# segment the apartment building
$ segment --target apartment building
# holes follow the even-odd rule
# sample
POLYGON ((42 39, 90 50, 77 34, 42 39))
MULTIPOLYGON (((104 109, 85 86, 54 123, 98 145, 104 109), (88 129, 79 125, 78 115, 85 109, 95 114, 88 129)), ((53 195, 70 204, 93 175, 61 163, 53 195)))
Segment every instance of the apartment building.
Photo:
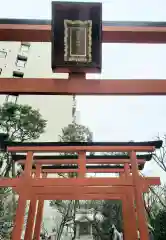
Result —
MULTIPOLYGON (((0 42, 0 77, 21 78, 25 77, 26 78, 57 78, 63 78, 67 77, 67 74, 58 74, 52 73, 51 64, 51 43, 46 43, 12 42, 0 42)), ((48 121, 46 133, 42 135, 40 141, 57 141, 62 128, 72 122, 72 103, 73 99, 72 96, 46 96, 42 95, 40 96, 30 95, 24 96, 19 96, 17 102, 23 104, 27 104, 31 105, 34 109, 39 109, 44 118, 48 121)), ((0 96, 0 104, 3 102, 6 96, 0 96)), ((16 97, 9 96, 9 100, 14 101, 16 97)))

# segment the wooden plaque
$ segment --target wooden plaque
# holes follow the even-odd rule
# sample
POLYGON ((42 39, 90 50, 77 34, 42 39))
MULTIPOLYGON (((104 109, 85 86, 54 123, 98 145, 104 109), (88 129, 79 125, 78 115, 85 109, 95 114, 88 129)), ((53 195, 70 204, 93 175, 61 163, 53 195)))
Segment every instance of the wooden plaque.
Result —
POLYGON ((92 73, 101 72, 101 65, 102 36, 102 7, 101 3, 63 2, 52 2, 52 68, 53 72, 67 72, 92 73))

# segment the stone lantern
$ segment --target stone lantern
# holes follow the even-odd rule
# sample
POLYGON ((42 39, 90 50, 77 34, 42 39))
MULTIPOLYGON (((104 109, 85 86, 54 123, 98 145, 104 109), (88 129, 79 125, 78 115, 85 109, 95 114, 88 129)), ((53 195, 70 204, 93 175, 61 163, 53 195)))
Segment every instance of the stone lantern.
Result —
POLYGON ((76 223, 76 240, 78 239, 81 240, 93 240, 92 225, 91 219, 88 218, 88 216, 84 216, 84 215, 77 218, 76 223))

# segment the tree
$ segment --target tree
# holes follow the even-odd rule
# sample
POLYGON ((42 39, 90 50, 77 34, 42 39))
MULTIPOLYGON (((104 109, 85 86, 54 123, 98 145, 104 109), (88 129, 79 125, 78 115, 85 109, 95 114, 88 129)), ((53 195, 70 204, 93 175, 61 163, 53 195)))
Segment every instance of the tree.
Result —
MULTIPOLYGON (((149 192, 145 194, 144 193, 145 199, 145 207, 148 217, 148 219, 153 228, 155 229, 154 232, 158 231, 158 226, 156 230, 156 227, 153 225, 156 225, 158 223, 161 216, 163 217, 163 211, 165 211, 166 209, 166 186, 164 185, 160 185, 162 186, 151 187, 149 188, 149 192)), ((158 150, 157 149, 153 155, 153 159, 155 162, 160 168, 160 169, 166 173, 166 136, 165 134, 162 138, 159 136, 158 135, 157 140, 161 140, 164 142, 163 143, 162 147, 158 150)), ((156 240, 160 239, 155 236, 155 238, 156 240)), ((161 240, 165 238, 163 238, 161 237, 161 240)))
POLYGON ((154 223, 155 219, 159 212, 161 208, 165 208, 166 210, 166 205, 164 189, 163 186, 153 186, 155 187, 150 186, 148 192, 146 193, 144 193, 144 204, 148 219, 149 224, 154 228, 154 223))
POLYGON ((60 137, 60 141, 65 142, 92 142, 92 133, 89 129, 88 127, 75 123, 72 123, 62 129, 62 134, 58 137, 60 137))
POLYGON ((143 194, 144 198, 144 204, 147 216, 148 224, 150 232, 154 237, 155 240, 161 240, 166 238, 164 237, 165 238, 160 237, 162 236, 160 232, 161 231, 160 227, 162 227, 160 223, 161 223, 160 219, 163 218, 162 212, 166 211, 166 185, 162 185, 160 186, 149 186, 149 188, 148 192, 143 194))
POLYGON ((154 232, 155 240, 165 240, 166 238, 166 209, 161 209, 157 215, 154 221, 154 232))
POLYGON ((34 109, 30 106, 28 105, 24 105, 10 102, 6 102, 1 106, 0 107, 0 130, 3 132, 7 133, 9 137, 9 140, 14 141, 21 141, 19 142, 34 140, 39 138, 42 133, 44 133, 47 121, 42 118, 42 116, 39 111, 34 109))
POLYGON ((116 200, 105 200, 102 209, 102 213, 104 217, 104 220, 102 224, 102 231, 106 233, 110 227, 114 224, 118 230, 118 231, 123 232, 123 228, 122 223, 123 223, 122 214, 122 205, 120 201, 116 200))
MULTIPOLYGON (((15 103, 10 102, 6 102, 1 106, 0 107, 0 132, 6 133, 8 136, 8 141, 20 141, 18 142, 30 141, 38 139, 42 133, 44 133, 47 121, 43 119, 43 118, 38 110, 33 109, 31 106, 27 105, 23 105, 15 103)), ((12 163, 11 159, 8 153, 6 153, 1 156, 1 176, 8 176, 11 169, 12 163), (4 158, 6 161, 5 163, 3 160, 4 158)))
POLYGON ((10 195, 11 197, 11 190, 7 188, 0 188, 0 237, 2 237, 2 239, 10 239, 10 233, 13 225, 11 220, 13 219, 13 215, 12 202, 9 197, 10 195))
POLYGON ((161 139, 159 135, 157 138, 159 140, 163 140, 163 144, 161 148, 158 150, 156 150, 155 154, 153 156, 154 161, 155 161, 160 168, 166 173, 166 135, 164 135, 161 139))
MULTIPOLYGON (((0 106, 0 132, 6 133, 8 136, 8 141, 17 141, 22 142, 35 140, 40 137, 41 134, 44 133, 47 121, 43 119, 43 118, 38 110, 34 110, 31 106, 27 105, 23 105, 11 102, 6 102, 0 106)), ((12 221, 15 214, 16 202, 15 196, 9 188, 1 188, 0 211, 0 217, 1 222, 0 231, 0 235, 4 234, 3 228, 6 232, 5 239, 7 239, 7 234, 10 234, 9 227, 11 231, 12 221), (7 201, 8 204, 3 204, 7 201)), ((16 173, 14 166, 10 153, 6 152, 7 153, 0 153, 0 177, 15 177, 16 173)))
POLYGON ((94 215, 92 224, 93 226, 93 236, 95 240, 108 240, 112 239, 112 226, 114 225, 118 231, 123 232, 123 228, 122 209, 122 205, 120 201, 116 200, 103 200, 98 203, 98 207, 97 204, 95 209, 94 207, 94 215), (99 219, 96 218, 96 217, 98 213, 103 217, 99 219))

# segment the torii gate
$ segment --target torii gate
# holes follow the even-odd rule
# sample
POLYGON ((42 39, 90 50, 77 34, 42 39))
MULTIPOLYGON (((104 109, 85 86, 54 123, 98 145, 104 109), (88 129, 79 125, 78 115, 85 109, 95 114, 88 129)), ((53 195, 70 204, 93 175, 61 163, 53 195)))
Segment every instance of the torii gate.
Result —
POLYGON ((17 153, 26 152, 26 156, 13 155, 13 160, 19 160, 19 163, 24 164, 23 173, 20 177, 12 179, 0 179, 0 187, 13 187, 18 194, 19 198, 12 238, 14 240, 21 239, 22 228, 23 226, 25 210, 27 200, 31 201, 29 209, 27 225, 24 240, 35 239, 40 240, 40 233, 44 200, 55 199, 89 200, 90 199, 120 199, 123 205, 124 235, 127 240, 137 239, 137 232, 138 228, 142 239, 148 239, 148 233, 142 193, 147 191, 150 185, 160 185, 160 178, 143 178, 139 176, 138 167, 142 169, 146 159, 150 159, 150 155, 136 155, 136 152, 152 152, 162 146, 162 141, 153 141, 151 142, 119 142, 101 143, 97 142, 91 143, 49 143, 44 142, 34 143, 5 142, 8 152, 17 153), (77 172, 77 178, 70 179, 62 178, 41 178, 41 173, 45 175, 56 172, 77 172), (33 156, 38 152, 78 152, 75 158, 65 156, 65 159, 59 156, 33 156), (111 172, 120 173, 119 178, 87 178, 85 174, 90 172, 101 173, 111 172), (86 152, 129 152, 130 156, 86 156, 86 152), (125 165, 122 167, 112 167, 113 163, 125 165), (34 220, 36 213, 37 200, 38 202, 38 207, 36 219, 36 224, 34 220), (34 167, 36 176, 33 179, 34 167), (47 167, 41 166, 47 163, 47 167), (66 165, 62 168, 62 163, 66 165), (99 164, 96 166, 91 164, 99 164), (108 164, 107 167, 103 164, 108 164), (135 201, 136 207, 134 206, 135 201))
MULTIPOLYGON (((8 151, 13 153, 26 152, 25 168, 22 176, 15 179, 0 179, 0 187, 13 187, 19 195, 15 224, 13 231, 12 240, 19 240, 21 236, 26 201, 31 199, 31 204, 29 210, 25 239, 32 239, 36 202, 38 199, 38 209, 34 233, 34 237, 39 240, 40 227, 42 215, 43 201, 47 199, 121 199, 123 203, 124 229, 125 239, 130 240, 137 239, 137 229, 139 229, 141 240, 148 240, 148 232, 142 196, 142 192, 147 191, 148 185, 160 184, 159 178, 140 178, 138 171, 138 165, 136 152, 152 152, 157 148, 161 148, 162 142, 133 143, 73 143, 69 144, 55 143, 6 143, 8 151), (33 170, 32 163, 34 152, 78 152, 77 164, 79 169, 64 169, 59 171, 76 171, 78 175, 78 179, 51 179, 40 178, 41 172, 49 173, 54 170, 41 168, 41 158, 34 160, 36 165, 35 178, 32 177, 33 170), (128 152, 131 158, 127 159, 121 158, 115 159, 99 159, 95 157, 92 161, 98 163, 105 162, 111 163, 124 164, 124 168, 105 169, 103 168, 99 169, 89 168, 85 165, 93 159, 86 158, 86 152, 97 152, 128 152), (91 171, 96 172, 120 172, 120 178, 85 178, 86 173, 91 171), (136 214, 134 207, 134 199, 136 204, 136 214), (131 164, 131 175, 129 172, 130 166, 131 164), (136 217, 138 222, 136 226, 136 217)), ((85 74, 74 74, 70 73, 69 79, 48 79, 36 78, 31 79, 23 78, 0 78, 0 94, 45 94, 92 95, 166 95, 166 80, 103 80, 86 80, 85 74)), ((107 43, 111 42, 130 43, 166 43, 166 23, 140 22, 102 22, 102 41, 107 43)), ((50 21, 36 20, 0 19, 0 41, 14 41, 47 42, 51 41, 52 37, 50 21)), ((75 160, 63 159, 68 163, 74 163, 75 160)), ((47 157, 47 164, 52 164, 54 160, 50 161, 47 157)), ((56 163, 61 162, 61 160, 56 159, 56 163)), ((60 170, 56 168, 56 173, 60 170)))
MULTIPOLYGON (((38 177, 41 173, 45 178, 48 174, 63 173, 77 173, 79 178, 80 172, 78 155, 66 155, 65 158, 61 155, 50 156, 50 155, 45 156, 37 155, 39 156, 34 155, 33 162, 32 172, 35 174, 34 177, 38 177)), ((114 155, 116 156, 108 155, 97 155, 95 156, 87 155, 84 163, 87 171, 83 174, 90 173, 119 173, 119 177, 123 178, 131 178, 130 174, 132 172, 131 168, 130 157, 126 155, 114 155), (118 164, 124 164, 122 166, 118 164)), ((37 204, 37 200, 33 200, 30 205, 30 209, 28 217, 28 220, 25 233, 25 239, 39 239, 41 227, 42 220, 43 204, 43 200, 39 201, 39 206, 37 209, 37 217, 35 222, 35 215, 37 204), (32 230, 34 227, 34 236, 32 230)), ((143 192, 147 192, 149 185, 160 185, 160 178, 144 178, 140 177, 143 192)), ((144 166, 146 162, 151 160, 152 156, 151 154, 143 154, 139 155, 136 155, 137 162, 139 170, 143 170, 144 166)), ((26 155, 22 155, 12 155, 13 161, 21 164, 23 171, 25 166, 26 155)), ((62 192, 62 197, 59 193, 57 199, 65 198, 64 197, 62 192)), ((131 207, 132 198, 128 203, 128 209, 131 207)), ((136 227, 134 224, 134 231, 136 231, 136 227)), ((111 198, 116 196, 111 194, 111 198)), ((68 196, 68 192, 64 193, 68 196)), ((134 214, 134 208, 133 211, 131 215, 134 214)), ((152 142, 157 145, 157 142, 152 142)), ((158 144, 156 147, 160 147, 158 144)), ((82 188, 79 190, 82 192, 82 188)), ((74 194, 71 191, 70 194, 74 194)), ((127 232, 126 228, 124 232, 127 232)), ((128 235, 129 237, 129 233, 132 231, 129 231, 128 235)), ((130 238, 133 236, 132 233, 130 238)), ((91 200, 91 196, 89 195, 89 196, 91 200)), ((137 222, 134 220, 135 224, 137 222)), ((99 197, 102 199, 102 196, 99 197)), ((123 210, 126 206, 124 206, 123 210)))

